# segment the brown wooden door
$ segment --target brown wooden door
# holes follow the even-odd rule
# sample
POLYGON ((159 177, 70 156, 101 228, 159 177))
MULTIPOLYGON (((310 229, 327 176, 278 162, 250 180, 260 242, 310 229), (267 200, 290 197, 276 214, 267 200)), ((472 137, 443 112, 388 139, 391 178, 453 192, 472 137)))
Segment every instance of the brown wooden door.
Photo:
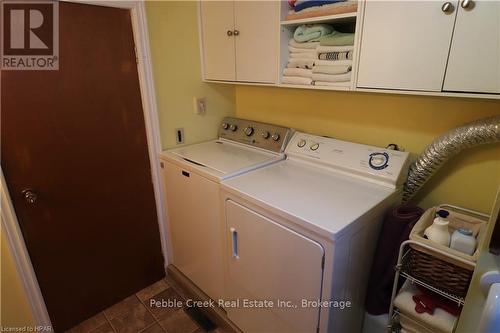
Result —
POLYGON ((130 14, 129 10, 60 2, 60 69, 56 71, 3 71, 1 77, 1 162, 11 196, 37 277, 53 324, 59 333, 163 277, 164 273, 156 211, 134 47, 130 14), (38 196, 35 204, 30 204, 22 197, 21 190, 32 188, 38 196))

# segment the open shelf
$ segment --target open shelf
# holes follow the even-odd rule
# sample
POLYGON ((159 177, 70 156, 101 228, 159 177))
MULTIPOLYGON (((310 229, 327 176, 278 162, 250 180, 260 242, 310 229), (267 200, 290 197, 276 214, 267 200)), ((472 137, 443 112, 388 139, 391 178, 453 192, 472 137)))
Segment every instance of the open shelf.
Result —
POLYGON ((339 83, 332 86, 325 86, 307 85, 289 84, 281 83, 280 82, 279 87, 290 88, 309 89, 324 90, 331 90, 348 91, 350 90, 351 82, 349 81, 347 82, 339 82, 339 83))
MULTIPOLYGON (((435 330, 409 316, 404 314, 399 311, 399 309, 395 308, 393 312, 393 314, 390 320, 392 324, 388 327, 391 333, 400 333, 401 331, 401 327, 399 323, 401 317, 405 318, 407 320, 411 321, 411 322, 419 327, 421 327, 423 331, 431 332, 435 332, 435 330)), ((456 324, 458 322, 455 322, 455 326, 456 324)))
POLYGON ((445 291, 437 287, 431 285, 413 276, 407 271, 408 265, 408 259, 410 250, 407 250, 404 254, 402 258, 402 262, 400 274, 405 278, 409 280, 413 283, 420 285, 434 292, 455 302, 459 305, 464 305, 465 301, 463 297, 458 296, 445 291))
POLYGON ((315 23, 330 23, 334 24, 337 23, 354 22, 357 16, 357 12, 351 12, 347 13, 339 14, 324 16, 320 16, 301 19, 291 20, 282 20, 280 24, 283 26, 295 26, 304 24, 315 23))

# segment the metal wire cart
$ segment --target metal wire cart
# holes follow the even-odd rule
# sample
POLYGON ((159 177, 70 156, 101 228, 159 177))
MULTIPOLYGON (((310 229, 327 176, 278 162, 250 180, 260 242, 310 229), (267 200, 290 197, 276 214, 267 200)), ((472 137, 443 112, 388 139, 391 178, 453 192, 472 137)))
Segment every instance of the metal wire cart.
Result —
MULTIPOLYGON (((448 204, 444 204, 428 210, 417 223, 413 229, 409 239, 401 244, 395 271, 395 276, 392 293, 388 327, 388 332, 400 332, 402 328, 401 323, 406 323, 418 332, 443 332, 442 328, 438 329, 421 320, 416 316, 406 314, 394 302, 398 294, 398 290, 402 282, 416 286, 422 287, 452 301, 456 305, 461 306, 465 303, 465 299, 482 242, 484 232, 489 215, 448 204), (450 211, 450 229, 462 227, 468 223, 476 229, 476 236, 478 243, 475 254, 469 256, 444 246, 435 244, 423 237, 423 229, 432 223, 435 211, 439 209, 445 209, 450 211)), ((454 332, 459 318, 459 314, 451 325, 444 331, 454 332)))

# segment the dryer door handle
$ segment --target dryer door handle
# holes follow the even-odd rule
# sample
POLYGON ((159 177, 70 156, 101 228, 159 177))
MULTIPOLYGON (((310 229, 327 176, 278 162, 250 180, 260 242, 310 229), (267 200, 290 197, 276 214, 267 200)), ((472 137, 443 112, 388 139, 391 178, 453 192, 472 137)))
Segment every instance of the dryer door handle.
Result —
POLYGON ((236 229, 232 227, 230 229, 231 234, 232 246, 232 257, 236 259, 239 259, 238 250, 238 234, 236 229))

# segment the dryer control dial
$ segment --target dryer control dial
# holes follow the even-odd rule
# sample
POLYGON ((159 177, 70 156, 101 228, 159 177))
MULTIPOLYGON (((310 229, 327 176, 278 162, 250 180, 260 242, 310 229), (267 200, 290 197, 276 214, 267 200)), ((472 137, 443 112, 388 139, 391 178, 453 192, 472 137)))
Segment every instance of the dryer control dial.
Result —
POLYGON ((272 139, 275 141, 277 141, 281 138, 280 137, 279 133, 275 133, 272 135, 272 139))
POLYGON ((388 166, 389 156, 386 152, 376 152, 370 154, 369 163, 370 167, 373 169, 377 170, 381 170, 387 167, 388 166))
POLYGON ((306 141, 305 139, 301 139, 297 142, 297 146, 301 148, 305 146, 306 145, 306 141))
POLYGON ((314 151, 318 149, 319 147, 319 143, 313 143, 312 145, 311 143, 310 149, 314 151))
POLYGON ((224 130, 227 130, 229 128, 229 124, 225 122, 223 122, 222 125, 221 125, 224 130))
POLYGON ((270 137, 270 133, 267 131, 262 131, 261 134, 262 138, 267 139, 270 137))
POLYGON ((230 125, 230 130, 234 132, 237 130, 237 125, 233 124, 230 125))

